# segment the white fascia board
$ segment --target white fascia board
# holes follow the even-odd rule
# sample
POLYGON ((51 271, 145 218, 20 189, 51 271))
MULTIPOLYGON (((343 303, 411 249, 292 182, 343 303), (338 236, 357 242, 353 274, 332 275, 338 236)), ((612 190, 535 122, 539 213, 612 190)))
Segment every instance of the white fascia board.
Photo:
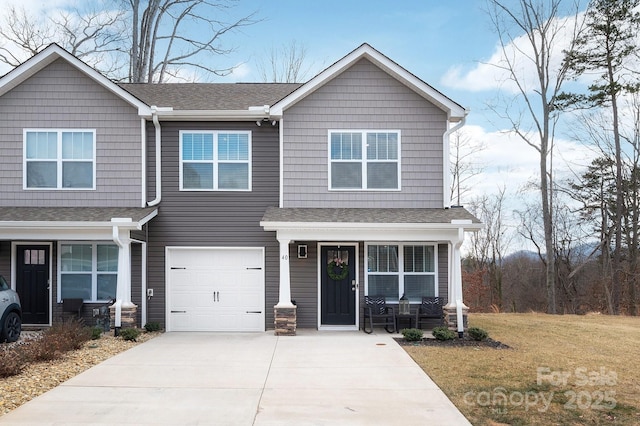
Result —
POLYGON ((294 241, 414 241, 455 241, 458 237, 458 232, 461 228, 466 232, 474 232, 482 228, 481 224, 460 225, 443 223, 437 224, 403 224, 393 223, 389 224, 371 223, 320 223, 264 222, 259 223, 266 231, 276 231, 279 239, 283 238, 294 241))
POLYGON ((450 121, 455 122, 463 119, 467 112, 464 108, 417 77, 369 45, 365 43, 317 75, 309 81, 271 107, 271 115, 275 117, 281 117, 284 110, 305 97, 317 89, 362 58, 366 58, 397 79, 446 112, 450 121))
POLYGON ((57 59, 63 59, 100 85, 137 109, 139 116, 151 116, 151 110, 149 106, 145 104, 94 69, 56 44, 52 44, 8 73, 0 79, 0 96, 17 86, 27 79, 43 69, 57 59))
POLYGON ((262 110, 250 110, 175 110, 167 111, 157 110, 158 118, 164 121, 178 121, 183 120, 206 121, 239 121, 268 119, 270 117, 269 113, 262 110))

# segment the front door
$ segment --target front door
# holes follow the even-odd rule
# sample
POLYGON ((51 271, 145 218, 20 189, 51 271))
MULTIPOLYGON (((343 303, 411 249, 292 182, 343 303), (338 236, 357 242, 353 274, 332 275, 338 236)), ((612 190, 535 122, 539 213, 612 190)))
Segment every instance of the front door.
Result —
POLYGON ((49 253, 50 247, 41 245, 19 245, 16 251, 17 258, 16 267, 16 290, 20 297, 23 315, 22 322, 25 324, 49 324, 49 253))
POLYGON ((321 246, 321 325, 354 325, 356 314, 356 259, 354 246, 321 246))

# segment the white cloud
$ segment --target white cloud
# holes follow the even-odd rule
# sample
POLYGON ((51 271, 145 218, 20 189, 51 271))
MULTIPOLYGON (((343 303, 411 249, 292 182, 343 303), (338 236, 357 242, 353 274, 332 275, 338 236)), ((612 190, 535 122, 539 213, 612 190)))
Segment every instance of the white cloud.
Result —
MULTIPOLYGON (((477 153, 473 161, 484 168, 483 174, 473 178, 471 196, 485 195, 495 193, 498 188, 506 187, 510 192, 518 191, 529 182, 539 182, 539 153, 532 147, 528 145, 518 136, 514 133, 509 131, 497 131, 487 132, 483 127, 469 125, 464 127, 465 134, 475 141, 482 142, 486 148, 477 153)), ((578 171, 588 164, 595 155, 593 151, 578 143, 567 139, 556 138, 553 154, 553 165, 556 179, 568 176, 570 170, 578 171)))
MULTIPOLYGON (((452 67, 446 72, 441 81, 444 85, 455 89, 478 92, 499 89, 512 93, 520 93, 519 89, 511 77, 508 69, 513 69, 519 82, 527 93, 537 89, 539 83, 536 65, 533 59, 533 48, 527 35, 523 34, 513 39, 503 47, 497 42, 494 52, 489 59, 481 60, 473 69, 465 69, 458 65, 452 67)), ((550 34, 556 33, 551 45, 549 71, 558 69, 563 59, 563 51, 569 47, 576 18, 572 16, 555 19, 550 34)))

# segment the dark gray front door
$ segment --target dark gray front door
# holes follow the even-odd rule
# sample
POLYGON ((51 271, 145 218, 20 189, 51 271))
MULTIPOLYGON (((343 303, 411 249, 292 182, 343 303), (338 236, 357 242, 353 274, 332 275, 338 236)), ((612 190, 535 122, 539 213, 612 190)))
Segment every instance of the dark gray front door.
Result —
POLYGON ((355 246, 322 246, 321 251, 321 325, 355 325, 355 303, 356 299, 355 282, 356 261, 355 254, 355 246))
POLYGON ((17 246, 16 281, 16 290, 20 297, 23 315, 22 322, 25 324, 49 324, 49 246, 29 245, 21 245, 17 246))

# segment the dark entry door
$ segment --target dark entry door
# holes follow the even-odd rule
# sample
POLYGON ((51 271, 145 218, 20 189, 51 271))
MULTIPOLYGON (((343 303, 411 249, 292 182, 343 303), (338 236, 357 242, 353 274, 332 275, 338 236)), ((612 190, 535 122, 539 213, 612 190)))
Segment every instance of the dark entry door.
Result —
POLYGON ((21 245, 17 247, 16 290, 20 297, 23 314, 22 322, 25 324, 49 324, 49 246, 29 245, 21 245))
POLYGON ((356 297, 355 284, 355 274, 356 268, 355 247, 351 246, 344 247, 334 246, 322 246, 321 251, 321 325, 355 325, 355 301, 356 297))

